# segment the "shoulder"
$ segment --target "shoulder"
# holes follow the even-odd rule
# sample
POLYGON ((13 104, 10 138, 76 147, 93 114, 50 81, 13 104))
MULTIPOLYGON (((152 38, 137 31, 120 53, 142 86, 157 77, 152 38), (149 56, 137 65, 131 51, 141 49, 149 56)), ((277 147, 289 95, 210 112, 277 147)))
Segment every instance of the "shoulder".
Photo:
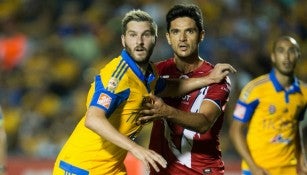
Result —
POLYGON ((173 69, 176 69, 176 65, 174 61, 174 58, 171 58, 161 61, 155 63, 155 65, 159 74, 167 72, 173 69))
POLYGON ((299 80, 300 88, 301 90, 304 95, 304 97, 305 95, 307 99, 307 83, 301 80, 299 80))
POLYGON ((204 74, 209 74, 209 73, 213 68, 214 70, 214 65, 209 62, 204 60, 202 64, 196 71, 197 72, 198 71, 206 73, 204 74))
POLYGON ((244 86, 243 91, 247 92, 254 91, 252 90, 258 89, 265 86, 267 83, 271 83, 271 81, 269 77, 269 74, 265 74, 263 75, 262 75, 252 80, 244 86))
POLYGON ((307 88, 307 83, 305 81, 299 80, 300 86, 303 88, 307 88))
POLYGON ((274 88, 269 77, 269 74, 264 74, 266 75, 262 75, 252 80, 244 86, 242 90, 241 91, 239 99, 242 101, 245 101, 249 99, 259 98, 259 95, 264 94, 264 92, 268 92, 268 93, 272 91, 267 91, 268 89, 269 88, 274 88))
POLYGON ((107 87, 111 86, 113 87, 117 87, 118 85, 128 81, 127 78, 127 71, 129 67, 128 63, 126 63, 120 56, 115 58, 114 58, 108 63, 100 70, 100 74, 103 84, 107 87))
POLYGON ((111 60, 101 68, 101 71, 107 69, 114 69, 118 68, 119 65, 124 63, 124 61, 121 57, 121 56, 117 57, 116 57, 111 60))
POLYGON ((155 63, 155 65, 158 69, 161 68, 166 67, 172 65, 176 64, 175 63, 173 58, 171 58, 161 61, 155 63))

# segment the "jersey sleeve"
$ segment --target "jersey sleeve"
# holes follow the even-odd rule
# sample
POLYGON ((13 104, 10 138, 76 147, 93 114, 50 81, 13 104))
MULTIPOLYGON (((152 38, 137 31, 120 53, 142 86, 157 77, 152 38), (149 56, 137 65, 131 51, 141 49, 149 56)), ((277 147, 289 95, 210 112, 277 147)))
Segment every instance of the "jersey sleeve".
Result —
POLYGON ((241 121, 245 123, 249 121, 251 118, 256 108, 259 103, 259 100, 251 101, 253 102, 248 103, 238 100, 236 105, 235 108, 233 116, 234 119, 241 121))
POLYGON ((107 116, 110 116, 112 113, 116 108, 118 106, 124 101, 127 99, 130 93, 130 90, 128 89, 125 90, 120 92, 121 93, 114 93, 106 89, 103 85, 100 75, 98 75, 95 77, 95 81, 94 83, 95 87, 94 91, 90 104, 90 106, 94 106, 98 107, 102 109, 106 112, 107 116))
POLYGON ((223 83, 215 84, 214 84, 208 87, 207 92, 202 92, 205 93, 207 94, 204 96, 204 100, 210 100, 217 104, 221 110, 226 103, 228 99, 230 91, 230 84, 229 80, 228 80, 223 83))
POLYGON ((249 122, 253 114, 259 103, 259 99, 253 97, 253 90, 246 88, 249 85, 246 85, 245 88, 243 88, 240 95, 235 107, 233 115, 233 118, 240 121, 245 123, 249 122))
POLYGON ((166 85, 166 80, 163 78, 159 77, 156 84, 155 90, 155 94, 159 94, 160 93, 165 89, 166 85))

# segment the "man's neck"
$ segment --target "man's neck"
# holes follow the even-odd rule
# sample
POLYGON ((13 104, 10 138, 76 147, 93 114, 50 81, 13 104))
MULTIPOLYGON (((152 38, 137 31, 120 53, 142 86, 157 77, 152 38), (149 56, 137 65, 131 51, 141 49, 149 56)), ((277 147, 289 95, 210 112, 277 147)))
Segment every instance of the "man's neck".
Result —
POLYGON ((292 84, 294 80, 294 75, 284 75, 275 70, 275 75, 278 81, 284 88, 285 89, 291 88, 290 87, 292 84))
POLYGON ((143 74, 144 75, 146 75, 147 70, 149 65, 149 63, 143 64, 144 63, 140 64, 137 63, 137 65, 143 74))
POLYGON ((200 67, 203 62, 203 60, 201 58, 197 57, 192 59, 182 58, 175 57, 175 59, 174 59, 177 69, 181 71, 183 74, 187 74, 195 70, 200 67))

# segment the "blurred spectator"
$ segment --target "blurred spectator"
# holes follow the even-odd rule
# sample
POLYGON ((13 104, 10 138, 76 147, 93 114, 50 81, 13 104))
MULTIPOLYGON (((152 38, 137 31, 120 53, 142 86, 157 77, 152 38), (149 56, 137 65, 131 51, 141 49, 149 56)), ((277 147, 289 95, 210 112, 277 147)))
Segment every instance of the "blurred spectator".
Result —
POLYGON ((1 19, 1 25, 0 23, 2 34, 0 37, 0 59, 1 67, 3 67, 3 69, 8 70, 12 69, 18 66, 23 60, 26 56, 26 55, 28 48, 28 39, 26 35, 18 31, 18 27, 16 26, 16 22, 14 18, 13 18, 7 17, 9 18, 1 19))
POLYGON ((0 108, 0 175, 5 175, 6 173, 6 168, 7 152, 7 145, 6 134, 4 126, 4 117, 2 113, 1 106, 0 108))
MULTIPOLYGON (((82 116, 81 112, 84 108, 85 94, 88 89, 88 84, 98 72, 97 68, 110 60, 100 58, 112 58, 121 50, 121 44, 113 41, 120 41, 120 20, 123 14, 133 8, 139 8, 148 11, 158 23, 160 29, 156 47, 153 54, 152 61, 170 57, 172 53, 164 37, 165 33, 164 18, 167 9, 177 2, 160 0, 126 0, 103 0, 47 0, 43 1, 37 0, 5 0, 0 2, 0 104, 5 115, 5 126, 7 137, 9 154, 18 154, 39 157, 54 157, 72 130, 75 122, 79 120, 76 116, 82 116)), ((301 39, 302 57, 297 68, 299 78, 307 81, 306 65, 307 49, 307 13, 306 8, 307 2, 302 0, 253 1, 235 0, 186 0, 181 2, 194 2, 201 7, 207 20, 205 28, 206 35, 205 40, 200 46, 200 56, 213 63, 228 62, 238 69, 239 73, 231 77, 233 85, 230 101, 237 96, 243 85, 251 79, 269 70, 271 64, 267 61, 268 49, 268 41, 280 34, 288 34, 301 39)), ((226 157, 235 155, 226 132, 222 132, 222 149, 226 157)), ((228 130, 227 121, 222 130, 228 130)), ((230 117, 227 111, 231 111, 226 108, 226 117, 230 117)), ((234 102, 230 102, 228 106, 232 108, 234 102)))

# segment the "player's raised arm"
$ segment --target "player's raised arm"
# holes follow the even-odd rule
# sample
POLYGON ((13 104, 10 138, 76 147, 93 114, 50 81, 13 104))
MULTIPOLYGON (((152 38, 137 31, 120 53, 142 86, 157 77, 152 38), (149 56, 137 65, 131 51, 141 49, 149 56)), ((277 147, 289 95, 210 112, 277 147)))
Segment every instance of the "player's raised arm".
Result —
POLYGON ((236 73, 236 69, 231 66, 230 64, 224 63, 220 63, 215 65, 214 69, 206 76, 198 78, 180 79, 167 79, 166 82, 166 86, 164 90, 160 93, 159 92, 158 96, 165 97, 174 97, 182 95, 194 90, 210 85, 210 84, 219 83, 225 79, 228 74, 232 73, 236 73))

